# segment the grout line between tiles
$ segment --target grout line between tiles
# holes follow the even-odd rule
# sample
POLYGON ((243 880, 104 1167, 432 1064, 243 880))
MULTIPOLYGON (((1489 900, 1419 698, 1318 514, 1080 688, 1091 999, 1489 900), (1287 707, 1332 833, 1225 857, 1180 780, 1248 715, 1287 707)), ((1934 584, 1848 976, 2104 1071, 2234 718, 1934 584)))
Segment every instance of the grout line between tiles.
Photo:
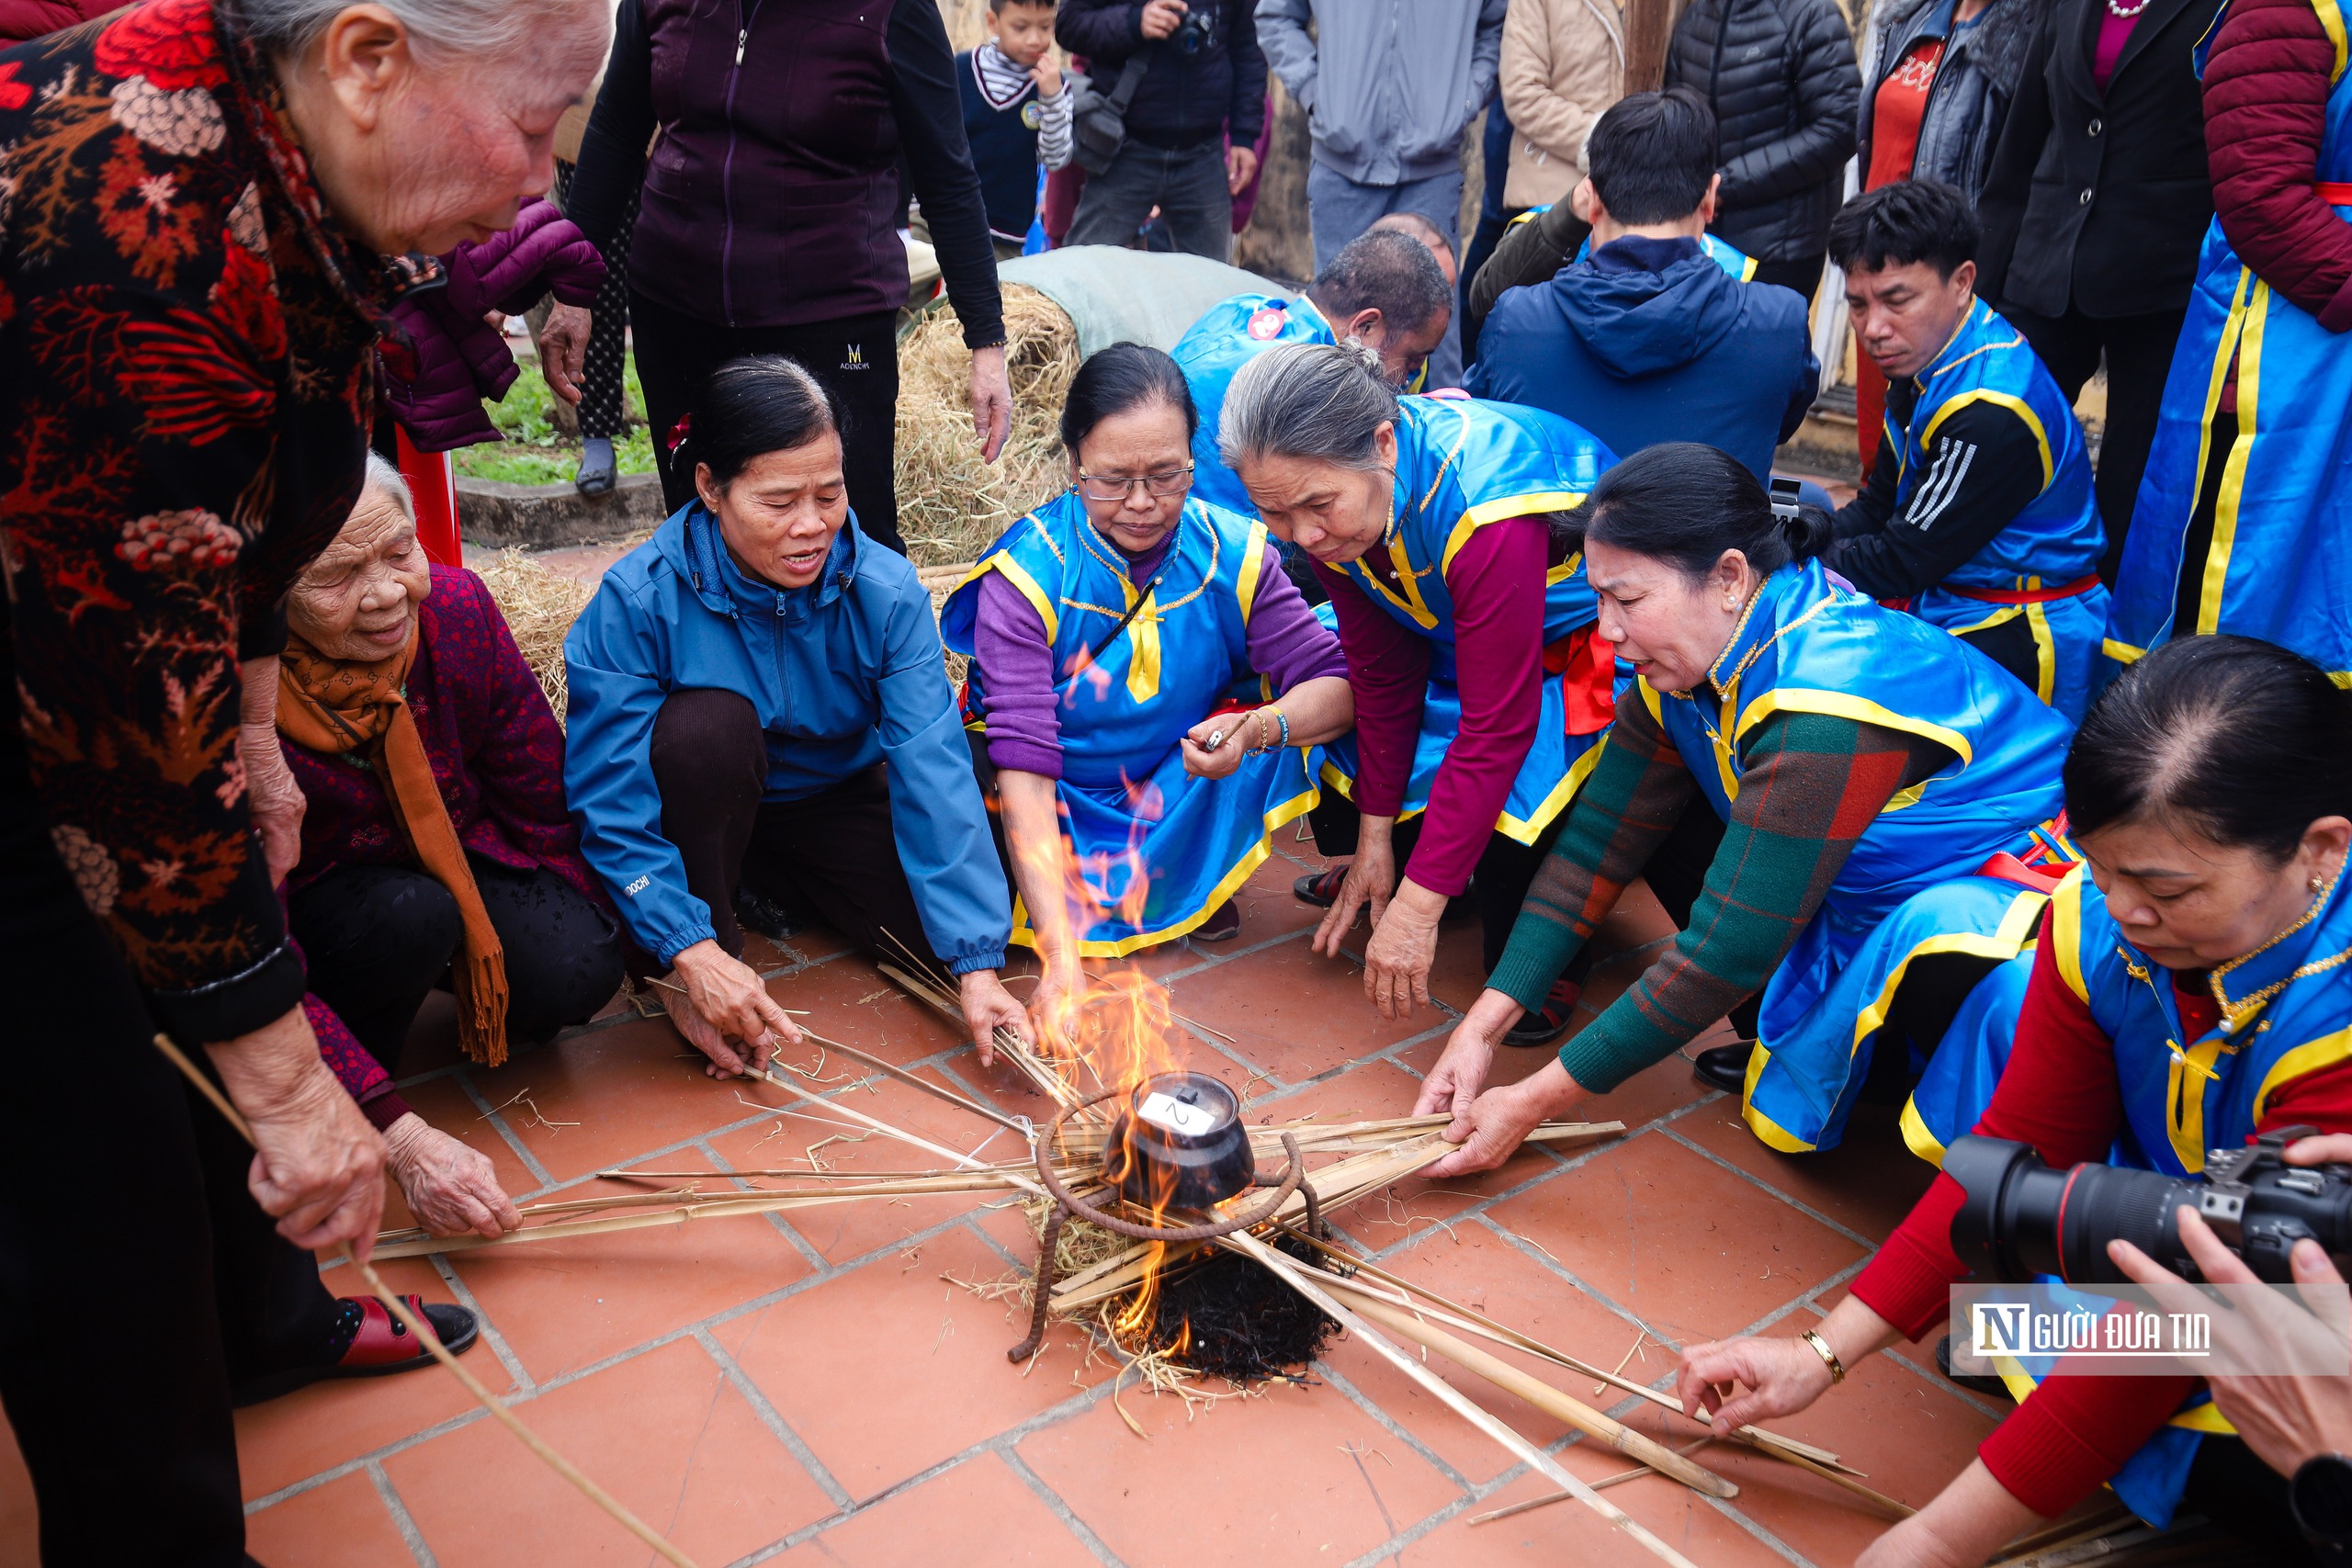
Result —
POLYGON ((998 1450, 1000 1458, 1098 1561, 1105 1568, 1125 1568, 1121 1559, 1052 1487, 1011 1447, 998 1450))
POLYGON ((1781 1540, 1766 1527, 1726 1501, 1702 1493, 1693 1493, 1699 1502, 1711 1506, 1767 1548, 1799 1568, 1816 1568, 1811 1561, 1781 1540))
POLYGON ((1760 1178, 1743 1169, 1722 1156, 1696 1143, 1676 1129, 1661 1128, 1661 1134, 1790 1206, 1873 1254, 1882 1245, 1760 1178))
POLYGON ((476 1314, 481 1337, 521 1393, 526 1397, 537 1392, 537 1385, 490 1315, 444 1255, 434 1254, 427 1258, 459 1303, 476 1314))
POLYGON ((388 1474, 379 1463, 371 1461, 366 1467, 366 1472, 378 1495, 419 1568, 438 1568, 437 1560, 388 1474))
POLYGON ((706 1329, 696 1328, 691 1336, 718 1367, 726 1380, 747 1403, 774 1437, 787 1449, 838 1510, 854 1509, 855 1500, 793 1428, 732 1355, 706 1329))
POLYGON ((1470 1480, 1329 1364, 1327 1358, 1317 1357, 1313 1369, 1329 1383, 1385 1430, 1404 1443, 1459 1488, 1467 1492, 1474 1484, 1470 1480))
POLYGON ((508 1124, 498 1108, 494 1108, 473 1082, 470 1075, 460 1069, 453 1073, 458 1086, 481 1114, 480 1119, 488 1122, 497 1132, 515 1156, 540 1184, 537 1191, 546 1191, 555 1185, 553 1177, 508 1124))

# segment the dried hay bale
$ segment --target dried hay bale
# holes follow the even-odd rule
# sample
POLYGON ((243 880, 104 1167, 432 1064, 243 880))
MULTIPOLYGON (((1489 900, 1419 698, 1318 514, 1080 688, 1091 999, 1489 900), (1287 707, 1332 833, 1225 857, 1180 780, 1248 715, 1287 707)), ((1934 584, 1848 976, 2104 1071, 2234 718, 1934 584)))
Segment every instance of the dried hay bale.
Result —
POLYGON ((1069 479, 1057 427, 1067 391, 1080 363, 1077 330, 1064 310, 1037 290, 1010 282, 1002 287, 1009 378, 1014 405, 1010 436, 996 465, 984 464, 973 435, 969 390, 970 358, 954 310, 944 305, 915 326, 899 346, 900 386, 896 415, 896 479, 899 527, 914 560, 922 565, 970 559, 1023 513, 1065 488, 1069 479))
POLYGON ((567 631, 593 595, 594 586, 549 570, 518 547, 509 547, 479 574, 491 591, 522 653, 530 663, 560 726, 566 720, 568 697, 567 676, 562 647, 567 631))

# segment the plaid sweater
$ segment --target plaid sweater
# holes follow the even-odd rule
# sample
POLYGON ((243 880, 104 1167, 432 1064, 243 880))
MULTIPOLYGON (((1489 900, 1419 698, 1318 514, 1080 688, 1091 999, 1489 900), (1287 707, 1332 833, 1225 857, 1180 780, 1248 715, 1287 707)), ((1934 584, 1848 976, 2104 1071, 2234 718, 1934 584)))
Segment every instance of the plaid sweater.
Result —
MULTIPOLYGON (((1854 844, 1895 793, 1949 761, 1945 749, 1890 729, 1823 715, 1792 713, 1766 721, 1743 742, 1738 797, 1686 928, 1670 949, 1589 1026, 1562 1044, 1560 1059, 1581 1088, 1601 1094, 1681 1046, 1763 987, 1824 899, 1854 844)), ((1531 886, 1507 950, 1487 984, 1532 1011, 1541 1006, 1551 984, 1595 931, 1687 808, 1708 809, 1679 752, 1643 703, 1622 703, 1604 750, 1531 886)))

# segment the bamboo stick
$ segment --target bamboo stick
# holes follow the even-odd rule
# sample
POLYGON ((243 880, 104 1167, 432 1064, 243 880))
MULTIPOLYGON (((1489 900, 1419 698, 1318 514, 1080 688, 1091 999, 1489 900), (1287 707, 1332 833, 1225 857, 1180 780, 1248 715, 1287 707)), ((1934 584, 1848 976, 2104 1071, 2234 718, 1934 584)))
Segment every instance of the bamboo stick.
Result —
POLYGON ((1035 1135, 1023 1122, 938 1085, 923 1080, 917 1075, 860 1049, 824 1038, 804 1028, 803 1038, 824 1048, 852 1057, 916 1089, 1028 1137, 1035 1135))
MULTIPOLYGON (((438 1339, 382 1281, 370 1262, 347 1255, 373 1292, 402 1326, 496 1418, 550 1468, 675 1568, 697 1568, 693 1562, 533 1432, 458 1362, 438 1339)), ((259 1148, 250 1124, 214 1084, 164 1033, 154 1035, 154 1043, 214 1105, 250 1145, 259 1148)))
MULTIPOLYGON (((1571 1499, 1573 1495, 1564 1492, 1555 1492, 1471 1517, 1466 1523, 1473 1526, 1487 1524, 1571 1499)), ((1590 1485, 1597 1492, 1658 1472, 1642 1464, 1593 1481, 1590 1485)), ((1702 1437, 1675 1451, 1686 1457, 1711 1440, 1706 1437, 1702 1437)))
POLYGON ((1526 1439, 1389 1341, 1307 1276, 1310 1271, 1245 1232, 1223 1239, 1259 1262, 1333 1318, 1358 1339, 1523 1462, 1554 1482, 1661 1560, 1682 1568, 1696 1568, 1679 1551, 1641 1525, 1526 1439))
POLYGON ((1503 1360, 1391 1305, 1360 1295, 1355 1309, 1365 1317, 1438 1354, 1579 1431, 1695 1490, 1724 1499, 1738 1495, 1736 1484, 1503 1360))

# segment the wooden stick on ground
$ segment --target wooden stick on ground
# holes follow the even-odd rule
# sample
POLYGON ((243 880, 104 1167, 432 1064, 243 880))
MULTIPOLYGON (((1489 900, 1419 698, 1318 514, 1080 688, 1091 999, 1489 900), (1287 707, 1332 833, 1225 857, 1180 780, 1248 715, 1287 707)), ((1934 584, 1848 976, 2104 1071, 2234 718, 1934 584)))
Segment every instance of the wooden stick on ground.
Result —
POLYGON ((1243 1231, 1223 1239, 1263 1266, 1338 1322, 1356 1338, 1520 1460, 1545 1476, 1663 1561, 1681 1568, 1696 1568, 1680 1552, 1611 1503, 1543 1451, 1381 1335, 1358 1314, 1318 1286, 1312 1271, 1243 1231))
MULTIPOLYGON (((371 1290, 403 1327, 503 1425, 568 1483, 665 1560, 680 1568, 697 1568, 692 1561, 535 1434, 481 1383, 469 1373, 379 1278, 370 1262, 352 1260, 371 1290)), ((217 1108, 250 1145, 258 1147, 250 1124, 223 1094, 168 1037, 159 1032, 153 1038, 158 1048, 217 1108)))
MULTIPOLYGON (((1569 1494, 1556 1492, 1510 1505, 1471 1517, 1466 1523, 1473 1526, 1494 1522, 1571 1498, 1569 1494)), ((1619 1472, 1590 1483, 1596 1492, 1658 1472, 1645 1464, 1619 1472)), ((1673 1451, 1686 1458, 1712 1440, 1711 1437, 1702 1437, 1673 1451)))
POLYGON ((1503 1360, 1395 1307, 1359 1295, 1354 1309, 1363 1316, 1442 1356, 1576 1429, 1694 1489, 1723 1499, 1737 1495, 1737 1485, 1503 1360))

